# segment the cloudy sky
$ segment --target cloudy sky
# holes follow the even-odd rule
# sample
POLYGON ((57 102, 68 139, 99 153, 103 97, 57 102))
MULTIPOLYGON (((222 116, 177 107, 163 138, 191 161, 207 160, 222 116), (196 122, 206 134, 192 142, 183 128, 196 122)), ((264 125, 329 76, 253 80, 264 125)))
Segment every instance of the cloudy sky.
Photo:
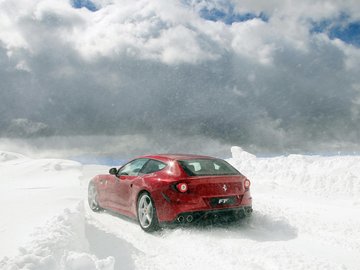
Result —
POLYGON ((283 0, 242 1, 220 0, 46 0, 0 0, 0 137, 33 137, 57 135, 139 135, 150 138, 167 138, 166 142, 171 143, 169 136, 185 141, 195 136, 225 144, 237 145, 260 152, 333 151, 360 151, 360 6, 358 0, 283 0))

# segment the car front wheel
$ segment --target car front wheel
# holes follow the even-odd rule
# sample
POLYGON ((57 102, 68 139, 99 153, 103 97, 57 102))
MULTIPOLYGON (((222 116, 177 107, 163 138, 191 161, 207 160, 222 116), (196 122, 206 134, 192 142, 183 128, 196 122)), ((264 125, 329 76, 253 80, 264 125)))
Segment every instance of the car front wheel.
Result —
POLYGON ((98 195, 96 187, 93 181, 90 181, 88 188, 88 202, 89 206, 92 211, 97 212, 101 210, 103 210, 102 209, 99 204, 97 198, 98 195))
POLYGON ((151 232, 155 231, 159 229, 159 223, 157 218, 156 209, 153 201, 151 197, 147 192, 142 192, 144 193, 141 193, 138 199, 137 208, 137 214, 139 223, 142 229, 147 232, 151 232))

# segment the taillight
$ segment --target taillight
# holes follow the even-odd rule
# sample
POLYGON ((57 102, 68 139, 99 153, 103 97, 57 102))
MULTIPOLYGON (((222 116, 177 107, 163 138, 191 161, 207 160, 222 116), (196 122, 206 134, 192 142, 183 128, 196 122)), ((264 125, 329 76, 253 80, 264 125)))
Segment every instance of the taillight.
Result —
POLYGON ((187 192, 188 188, 188 185, 185 183, 178 183, 176 186, 176 187, 178 191, 183 193, 187 192))
POLYGON ((244 187, 245 189, 249 189, 250 185, 251 185, 251 183, 249 179, 245 179, 244 183, 244 187))

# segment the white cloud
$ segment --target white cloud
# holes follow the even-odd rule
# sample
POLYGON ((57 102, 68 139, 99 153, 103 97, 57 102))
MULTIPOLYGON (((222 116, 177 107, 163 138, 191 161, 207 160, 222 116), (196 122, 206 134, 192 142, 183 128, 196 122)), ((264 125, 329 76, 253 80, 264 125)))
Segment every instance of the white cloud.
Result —
POLYGON ((10 51, 15 48, 28 48, 28 44, 21 34, 21 32, 17 24, 20 16, 17 12, 18 7, 14 1, 2 1, 0 4, 0 42, 10 51))
POLYGON ((335 46, 343 51, 345 56, 346 56, 345 63, 347 69, 351 71, 351 70, 355 71, 360 72, 360 49, 350 45, 346 44, 342 41, 338 39, 334 39, 333 41, 329 41, 327 37, 324 38, 328 40, 328 42, 329 42, 335 46))
POLYGON ((23 60, 23 61, 18 62, 15 68, 18 70, 23 71, 29 72, 32 70, 28 67, 30 66, 23 60))
POLYGON ((273 53, 276 48, 275 42, 271 41, 275 39, 272 37, 271 28, 267 24, 261 20, 257 19, 254 19, 249 21, 241 23, 234 23, 231 27, 231 31, 233 35, 232 46, 233 49, 236 53, 255 60, 262 64, 271 64, 272 62, 273 53), (256 32, 256 35, 252 34, 256 32))
POLYGON ((262 64, 271 64, 274 51, 280 48, 285 44, 299 50, 306 51, 312 38, 309 32, 309 19, 317 20, 338 14, 343 10, 350 10, 351 1, 300 1, 288 1, 284 5, 283 1, 271 1, 271 5, 266 1, 234 1, 235 6, 239 12, 267 12, 270 17, 269 22, 264 22, 258 19, 226 25, 221 22, 210 22, 202 19, 198 13, 199 9, 206 6, 210 8, 219 6, 217 1, 199 1, 187 6, 178 1, 172 0, 146 0, 132 1, 122 0, 97 2, 102 8, 94 13, 84 8, 80 9, 75 9, 71 7, 69 2, 64 0, 44 0, 40 1, 17 1, 17 5, 10 1, 3 1, 1 5, 0 18, 0 39, 8 50, 15 48, 23 48, 37 51, 42 44, 32 43, 27 36, 34 35, 40 35, 44 43, 47 38, 53 39, 54 32, 61 42, 66 42, 88 60, 99 57, 111 57, 115 55, 127 55, 140 58, 157 60, 168 64, 185 63, 196 63, 209 60, 216 59, 225 52, 232 51, 243 56, 252 58, 262 64), (33 25, 32 31, 42 31, 47 28, 49 33, 24 33, 23 23, 33 25))
POLYGON ((106 56, 126 54, 136 57, 158 60, 168 64, 177 63, 195 63, 202 60, 206 60, 215 58, 214 54, 201 44, 206 43, 207 35, 203 41, 200 36, 202 33, 199 29, 199 18, 190 10, 185 8, 176 1, 138 1, 135 3, 132 1, 117 1, 112 5, 108 5, 94 14, 87 14, 87 24, 85 28, 74 28, 74 35, 70 35, 69 39, 80 53, 88 58, 99 56, 106 56))

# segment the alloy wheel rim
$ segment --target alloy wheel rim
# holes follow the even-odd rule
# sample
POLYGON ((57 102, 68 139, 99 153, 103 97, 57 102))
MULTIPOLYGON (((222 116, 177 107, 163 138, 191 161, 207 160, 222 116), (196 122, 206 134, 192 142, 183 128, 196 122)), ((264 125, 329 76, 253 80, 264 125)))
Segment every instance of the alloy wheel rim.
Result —
POLYGON ((138 205, 139 221, 140 223, 143 228, 147 228, 152 224, 153 216, 153 206, 150 197, 147 195, 143 195, 140 200, 138 205))

